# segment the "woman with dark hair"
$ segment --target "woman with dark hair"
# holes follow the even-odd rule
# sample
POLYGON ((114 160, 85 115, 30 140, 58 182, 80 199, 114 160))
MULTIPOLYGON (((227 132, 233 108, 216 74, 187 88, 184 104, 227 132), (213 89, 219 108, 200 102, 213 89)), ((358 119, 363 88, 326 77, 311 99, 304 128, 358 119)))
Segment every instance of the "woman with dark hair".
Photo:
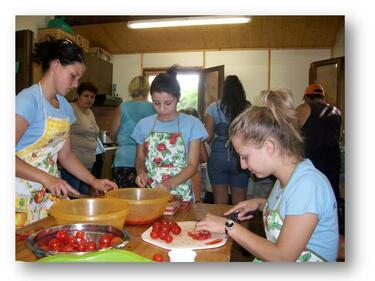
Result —
MULTIPOLYGON (((97 140, 99 132, 99 127, 96 122, 94 114, 90 108, 93 106, 97 92, 98 92, 97 88, 90 82, 86 82, 80 84, 77 90, 77 99, 73 102, 71 104, 76 120, 71 126, 71 141, 72 151, 89 171, 92 171, 93 165, 96 160, 96 156, 97 140)), ((61 178, 68 182, 70 185, 82 194, 89 195, 89 186, 84 182, 74 176, 64 169, 60 169, 61 174, 61 178)))
POLYGON ((78 86, 78 81, 82 76, 86 67, 82 49, 68 39, 63 40, 49 40, 35 45, 34 60, 41 65, 43 74, 40 82, 21 91, 16 98, 16 226, 22 226, 46 217, 49 209, 58 197, 66 197, 70 193, 77 195, 80 194, 65 181, 59 178, 57 159, 63 168, 73 175, 91 186, 96 190, 105 192, 110 189, 117 188, 116 184, 108 180, 95 178, 85 167, 74 154, 71 149, 70 132, 70 127, 76 120, 71 107, 65 98, 69 91, 78 86))
POLYGON ((228 142, 228 129, 230 124, 234 118, 251 105, 246 99, 246 95, 238 76, 234 75, 228 75, 224 81, 223 96, 221 100, 216 101, 209 105, 206 111, 205 122, 205 126, 209 135, 207 141, 211 146, 211 153, 207 164, 209 179, 213 189, 215 204, 228 204, 228 186, 230 186, 232 203, 235 204, 246 199, 247 193, 247 189, 250 175, 248 171, 241 169, 239 157, 228 142))
POLYGON ((152 103, 147 100, 149 93, 150 86, 147 78, 140 76, 135 76, 130 82, 128 86, 129 95, 133 100, 124 102, 118 107, 116 108, 110 129, 108 133, 112 140, 116 140, 118 145, 113 164, 113 178, 120 188, 129 187, 136 187, 135 179, 137 175, 135 167, 136 149, 137 143, 130 137, 138 121, 148 116, 155 114, 152 103))
POLYGON ((143 187, 164 189, 169 191, 178 198, 184 201, 194 201, 191 178, 196 173, 199 164, 200 150, 200 143, 207 138, 207 133, 201 121, 197 117, 177 112, 177 104, 181 96, 179 83, 177 79, 177 73, 173 67, 165 73, 159 74, 152 82, 150 91, 154 108, 157 113, 139 121, 132 134, 132 136, 137 143, 136 162, 136 167, 137 175, 136 182, 138 186, 143 187))

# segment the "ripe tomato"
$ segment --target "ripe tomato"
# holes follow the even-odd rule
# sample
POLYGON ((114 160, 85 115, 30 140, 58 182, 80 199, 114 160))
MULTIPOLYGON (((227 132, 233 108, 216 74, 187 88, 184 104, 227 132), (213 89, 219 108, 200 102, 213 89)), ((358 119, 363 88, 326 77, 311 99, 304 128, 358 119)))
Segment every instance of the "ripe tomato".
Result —
POLYGON ((163 225, 161 231, 169 233, 170 229, 169 225, 163 225))
POLYGON ((173 225, 171 228, 171 232, 176 235, 180 234, 181 232, 181 227, 177 225, 173 225))
POLYGON ((63 246, 61 250, 63 252, 74 252, 74 247, 72 245, 66 244, 68 245, 63 246))
POLYGON ((156 230, 152 230, 150 234, 150 236, 152 239, 156 239, 159 238, 159 232, 156 230))
POLYGON ((120 237, 116 236, 115 236, 111 239, 110 244, 111 248, 112 247, 122 242, 123 241, 120 237))
POLYGON ((166 235, 169 235, 169 232, 161 231, 159 233, 159 237, 161 240, 165 240, 166 235))
POLYGON ((167 243, 171 243, 173 241, 173 237, 169 234, 168 233, 165 237, 164 241, 167 243))
POLYGON ((86 246, 86 251, 95 251, 97 248, 96 243, 93 241, 91 241, 87 243, 86 246))
POLYGON ((77 247, 77 251, 80 252, 85 252, 87 248, 87 244, 86 242, 84 243, 79 243, 77 247))
POLYGON ((79 231, 76 232, 75 236, 80 239, 84 238, 85 234, 84 231, 79 230, 79 231))
POLYGON ((56 238, 60 240, 61 241, 67 241, 69 239, 69 235, 67 231, 63 230, 58 230, 56 233, 56 238))
POLYGON ((155 222, 153 225, 153 230, 160 231, 162 228, 162 223, 160 222, 155 222))
POLYGON ((163 262, 164 261, 164 257, 160 254, 156 254, 153 256, 153 260, 157 262, 163 262))

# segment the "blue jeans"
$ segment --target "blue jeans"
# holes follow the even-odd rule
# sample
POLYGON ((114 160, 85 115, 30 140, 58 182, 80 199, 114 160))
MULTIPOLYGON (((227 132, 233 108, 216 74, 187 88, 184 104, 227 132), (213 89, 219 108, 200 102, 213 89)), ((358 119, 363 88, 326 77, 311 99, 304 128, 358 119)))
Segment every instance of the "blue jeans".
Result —
MULTIPOLYGON (((75 189, 82 194, 89 195, 89 186, 85 183, 80 180, 68 172, 64 169, 60 169, 61 177, 64 180, 75 189)), ((91 169, 87 169, 90 171, 91 173, 91 169)))

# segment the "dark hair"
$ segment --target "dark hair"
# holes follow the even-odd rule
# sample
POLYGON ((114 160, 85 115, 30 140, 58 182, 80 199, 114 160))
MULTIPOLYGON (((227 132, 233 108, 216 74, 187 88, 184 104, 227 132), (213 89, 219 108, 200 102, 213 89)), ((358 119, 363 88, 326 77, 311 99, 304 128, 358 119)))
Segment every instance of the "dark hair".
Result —
POLYGON ((152 82, 151 84, 150 91, 151 95, 156 92, 166 92, 172 95, 178 99, 179 100, 181 95, 180 90, 180 86, 177 77, 176 65, 174 65, 168 69, 166 73, 162 73, 158 74, 152 82))
POLYGON ((309 95, 305 95, 304 98, 308 100, 313 100, 317 99, 324 100, 324 96, 323 96, 320 94, 307 94, 309 95))
POLYGON ((81 63, 86 64, 84 57, 82 48, 70 40, 69 39, 57 40, 50 38, 50 39, 40 43, 35 43, 35 49, 33 55, 33 59, 37 64, 41 65, 42 71, 44 73, 49 69, 51 61, 58 59, 62 65, 69 65, 77 62, 81 63))
POLYGON ((252 104, 246 100, 246 95, 242 85, 237 75, 230 75, 226 77, 224 83, 223 92, 223 96, 221 100, 220 108, 230 122, 242 112, 252 104))
POLYGON ((80 96, 84 91, 88 91, 94 93, 96 95, 98 91, 98 89, 90 82, 83 82, 85 83, 81 83, 78 88, 77 91, 78 96, 80 96))
POLYGON ((199 118, 199 114, 197 110, 195 108, 191 107, 190 107, 188 108, 187 108, 179 110, 179 112, 194 116, 198 118, 199 118))

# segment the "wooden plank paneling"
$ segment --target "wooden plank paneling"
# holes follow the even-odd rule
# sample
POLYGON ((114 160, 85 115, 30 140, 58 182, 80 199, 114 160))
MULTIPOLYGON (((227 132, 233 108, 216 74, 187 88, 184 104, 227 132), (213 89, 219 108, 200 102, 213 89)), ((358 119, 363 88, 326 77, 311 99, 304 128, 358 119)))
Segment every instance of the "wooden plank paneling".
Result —
POLYGON ((178 27, 136 30, 131 30, 126 27, 126 22, 116 22, 73 26, 75 32, 82 35, 90 40, 90 46, 99 46, 114 54, 158 52, 202 50, 239 49, 268 48, 330 48, 334 46, 338 29, 344 21, 344 16, 254 16, 249 24, 210 26, 178 27))

